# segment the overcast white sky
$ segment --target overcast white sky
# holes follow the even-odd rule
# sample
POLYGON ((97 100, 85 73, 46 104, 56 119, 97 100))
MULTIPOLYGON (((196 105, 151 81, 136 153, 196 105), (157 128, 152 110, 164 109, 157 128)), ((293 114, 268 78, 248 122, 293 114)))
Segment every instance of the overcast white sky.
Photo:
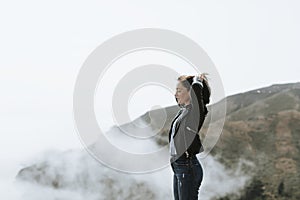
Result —
MULTIPOLYGON (((16 159, 22 159, 48 148, 63 149, 81 146, 74 128, 72 109, 72 98, 75 80, 81 66, 89 54, 103 42, 115 35, 138 28, 158 28, 169 29, 183 34, 195 41, 205 50, 215 64, 222 78, 226 96, 277 83, 299 82, 300 22, 300 3, 296 0, 213 0, 209 1, 197 0, 180 1, 176 0, 166 1, 121 0, 117 1, 32 1, 0 1, 0 78, 0 103, 1 163, 16 159)), ((129 110, 134 117, 144 112, 144 108, 129 104, 129 110), (130 111, 138 108, 141 113, 130 111)), ((164 102, 154 102, 162 106, 175 104, 172 94, 167 93, 164 102)), ((106 117, 101 119, 111 125, 112 120, 106 117)), ((152 106, 150 101, 145 103, 146 107, 152 106)), ((137 92, 136 101, 140 98, 137 92)), ((5 175, 4 170, 0 175, 5 175)))

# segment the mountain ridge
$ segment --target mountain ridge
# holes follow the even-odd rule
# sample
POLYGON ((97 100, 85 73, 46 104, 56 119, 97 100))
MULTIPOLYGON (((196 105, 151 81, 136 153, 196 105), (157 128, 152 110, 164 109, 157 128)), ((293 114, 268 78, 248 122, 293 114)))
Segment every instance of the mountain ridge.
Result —
MULTIPOLYGON (((300 156, 299 158, 300 144, 300 82, 295 83, 277 84, 229 96, 222 100, 208 107, 209 111, 213 109, 217 112, 219 106, 226 104, 226 114, 224 127, 221 135, 217 143, 210 154, 221 163, 229 170, 237 170, 239 167, 243 173, 252 177, 247 183, 244 188, 237 193, 231 193, 221 196, 217 196, 210 200, 233 200, 256 199, 256 200, 273 199, 283 200, 286 199, 300 199, 300 193, 297 186, 300 186, 300 156), (241 160, 245 161, 241 165, 241 160)), ((180 107, 176 105, 160 109, 148 111, 138 118, 129 123, 121 125, 120 129, 124 128, 128 126, 134 127, 135 123, 141 123, 151 124, 151 128, 156 131, 160 126, 160 130, 153 138, 158 145, 163 146, 168 145, 168 134, 171 121, 180 107), (162 119, 167 119, 163 124, 162 119)), ((37 173, 41 178, 46 171, 39 173, 32 165, 20 171, 17 175, 17 179, 26 180, 31 180, 37 173)), ((201 131, 200 130, 201 138, 205 138, 207 133, 208 127, 212 127, 218 122, 218 118, 214 121, 210 120, 210 112, 201 131)), ((148 199, 156 199, 155 194, 148 191, 148 199)), ((147 185, 142 185, 143 190, 147 191, 147 185)), ((141 184, 136 182, 138 188, 141 184)), ((56 185, 60 185, 59 180, 56 185)))

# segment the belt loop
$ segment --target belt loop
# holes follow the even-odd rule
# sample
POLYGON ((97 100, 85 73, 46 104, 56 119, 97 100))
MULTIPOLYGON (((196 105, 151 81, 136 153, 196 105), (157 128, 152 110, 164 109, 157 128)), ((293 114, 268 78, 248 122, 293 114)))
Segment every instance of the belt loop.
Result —
POLYGON ((189 155, 187 151, 185 151, 186 157, 187 158, 189 158, 189 155))

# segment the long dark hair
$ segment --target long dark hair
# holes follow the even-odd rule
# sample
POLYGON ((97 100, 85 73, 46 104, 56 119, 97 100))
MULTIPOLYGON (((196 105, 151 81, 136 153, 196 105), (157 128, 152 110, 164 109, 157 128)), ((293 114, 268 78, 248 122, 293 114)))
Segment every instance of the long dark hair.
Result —
MULTIPOLYGON (((207 73, 203 73, 199 75, 202 75, 203 79, 202 84, 203 82, 203 86, 202 93, 204 106, 205 112, 205 116, 208 112, 206 105, 210 103, 211 89, 208 83, 207 73)), ((193 81, 194 76, 180 75, 177 80, 180 81, 183 86, 184 86, 189 92, 193 81)))

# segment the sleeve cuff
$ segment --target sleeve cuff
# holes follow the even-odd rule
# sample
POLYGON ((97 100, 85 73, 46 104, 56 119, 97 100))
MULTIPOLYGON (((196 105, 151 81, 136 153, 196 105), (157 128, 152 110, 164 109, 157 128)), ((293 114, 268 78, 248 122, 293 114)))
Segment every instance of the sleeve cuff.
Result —
POLYGON ((200 80, 200 78, 199 80, 197 76, 194 76, 192 85, 195 84, 200 84, 201 86, 202 88, 203 86, 203 84, 200 80))

